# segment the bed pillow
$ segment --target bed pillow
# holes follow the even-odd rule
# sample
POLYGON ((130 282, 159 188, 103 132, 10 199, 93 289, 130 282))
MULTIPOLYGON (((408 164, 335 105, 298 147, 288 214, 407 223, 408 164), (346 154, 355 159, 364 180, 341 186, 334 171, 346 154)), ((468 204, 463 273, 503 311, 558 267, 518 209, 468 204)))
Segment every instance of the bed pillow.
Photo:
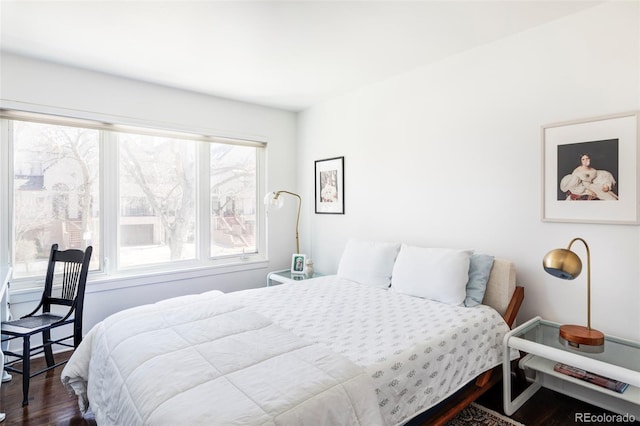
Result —
POLYGON ((466 291, 465 306, 472 307, 482 303, 493 264, 494 256, 483 254, 473 254, 470 258, 470 263, 468 277, 468 281, 466 285, 466 291))
POLYGON ((433 300, 452 305, 462 305, 466 296, 466 286, 468 279, 469 267, 472 250, 464 250, 440 248, 426 248, 410 246, 403 244, 394 265, 392 279, 392 289, 397 292, 433 300))
POLYGON ((336 276, 363 284, 369 285, 382 288, 388 288, 390 284, 393 267, 400 248, 400 243, 379 242, 367 241, 355 239, 350 239, 347 243, 341 258, 336 276))

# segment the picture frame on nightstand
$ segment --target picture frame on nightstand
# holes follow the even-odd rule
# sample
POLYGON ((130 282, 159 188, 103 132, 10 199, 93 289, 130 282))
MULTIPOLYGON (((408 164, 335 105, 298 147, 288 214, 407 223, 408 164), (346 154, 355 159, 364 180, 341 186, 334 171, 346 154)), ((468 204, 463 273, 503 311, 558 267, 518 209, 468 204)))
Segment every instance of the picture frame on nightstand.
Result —
POLYGON ((306 255, 297 253, 292 255, 291 268, 291 273, 294 274, 304 275, 306 266, 306 255))

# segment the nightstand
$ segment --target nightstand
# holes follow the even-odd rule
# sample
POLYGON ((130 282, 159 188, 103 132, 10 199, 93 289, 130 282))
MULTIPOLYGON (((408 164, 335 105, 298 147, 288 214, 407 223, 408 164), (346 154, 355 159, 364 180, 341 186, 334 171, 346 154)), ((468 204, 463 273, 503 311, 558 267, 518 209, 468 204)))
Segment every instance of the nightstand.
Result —
POLYGON ((532 382, 527 389, 513 400, 511 398, 511 380, 503 380, 503 400, 505 413, 510 416, 527 401, 542 386, 622 415, 640 417, 640 343, 611 336, 605 336, 604 352, 598 353, 580 352, 563 345, 559 340, 559 324, 544 320, 540 317, 535 317, 506 334, 503 341, 503 377, 510 378, 511 368, 509 357, 511 347, 527 353, 519 362, 519 366, 532 382), (592 373, 628 383, 629 387, 622 393, 555 371, 554 367, 559 362, 592 373))
POLYGON ((304 274, 292 274, 288 268, 287 270, 283 270, 270 272, 267 276, 267 286, 272 286, 289 282, 295 282, 318 277, 323 275, 317 272, 315 272, 312 276, 308 276, 304 274))

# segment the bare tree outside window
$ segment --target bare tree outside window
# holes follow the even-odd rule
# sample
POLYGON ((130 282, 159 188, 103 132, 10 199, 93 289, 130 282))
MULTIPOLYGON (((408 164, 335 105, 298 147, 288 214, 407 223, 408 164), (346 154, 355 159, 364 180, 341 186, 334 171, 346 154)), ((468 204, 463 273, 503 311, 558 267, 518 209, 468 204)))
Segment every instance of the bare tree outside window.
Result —
POLYGON ((56 242, 62 249, 93 247, 90 271, 100 271, 107 277, 114 273, 122 276, 137 268, 149 270, 185 269, 232 263, 249 258, 260 258, 259 226, 265 219, 256 216, 260 174, 264 166, 264 145, 253 141, 212 139, 210 135, 188 134, 184 138, 175 138, 175 133, 147 128, 121 133, 108 123, 40 114, 15 113, 16 118, 0 118, 4 130, 0 135, 11 161, 7 175, 10 200, 7 204, 9 215, 0 217, 0 226, 6 227, 10 240, 8 246, 15 285, 28 287, 44 276, 51 245, 56 242), (105 255, 117 258, 108 264, 105 255), (110 232, 107 239, 101 233, 110 232), (101 203, 108 206, 106 213, 101 203))
POLYGON ((227 255, 257 253, 256 243, 256 173, 257 151, 255 147, 237 146, 212 143, 210 149, 211 215, 211 257, 227 255))
POLYGON ((195 247, 196 141, 173 139, 163 137, 122 133, 117 136, 120 155, 119 174, 120 213, 119 234, 119 261, 121 267, 134 266, 195 258, 195 247))
POLYGON ((91 269, 99 269, 99 247, 100 231, 98 190, 99 184, 99 131, 80 128, 29 122, 13 121, 11 128, 13 139, 13 255, 14 277, 38 276, 44 274, 51 245, 56 242, 63 248, 76 248, 83 249, 88 245, 95 245, 91 269))

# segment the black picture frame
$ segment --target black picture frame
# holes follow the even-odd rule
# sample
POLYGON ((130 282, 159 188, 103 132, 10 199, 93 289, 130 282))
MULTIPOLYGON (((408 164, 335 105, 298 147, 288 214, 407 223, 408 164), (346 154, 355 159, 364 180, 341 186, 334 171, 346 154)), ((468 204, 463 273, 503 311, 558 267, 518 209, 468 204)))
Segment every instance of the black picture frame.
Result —
POLYGON ((318 160, 315 161, 315 214, 345 214, 345 196, 344 173, 344 156, 340 157, 336 157, 318 160))

